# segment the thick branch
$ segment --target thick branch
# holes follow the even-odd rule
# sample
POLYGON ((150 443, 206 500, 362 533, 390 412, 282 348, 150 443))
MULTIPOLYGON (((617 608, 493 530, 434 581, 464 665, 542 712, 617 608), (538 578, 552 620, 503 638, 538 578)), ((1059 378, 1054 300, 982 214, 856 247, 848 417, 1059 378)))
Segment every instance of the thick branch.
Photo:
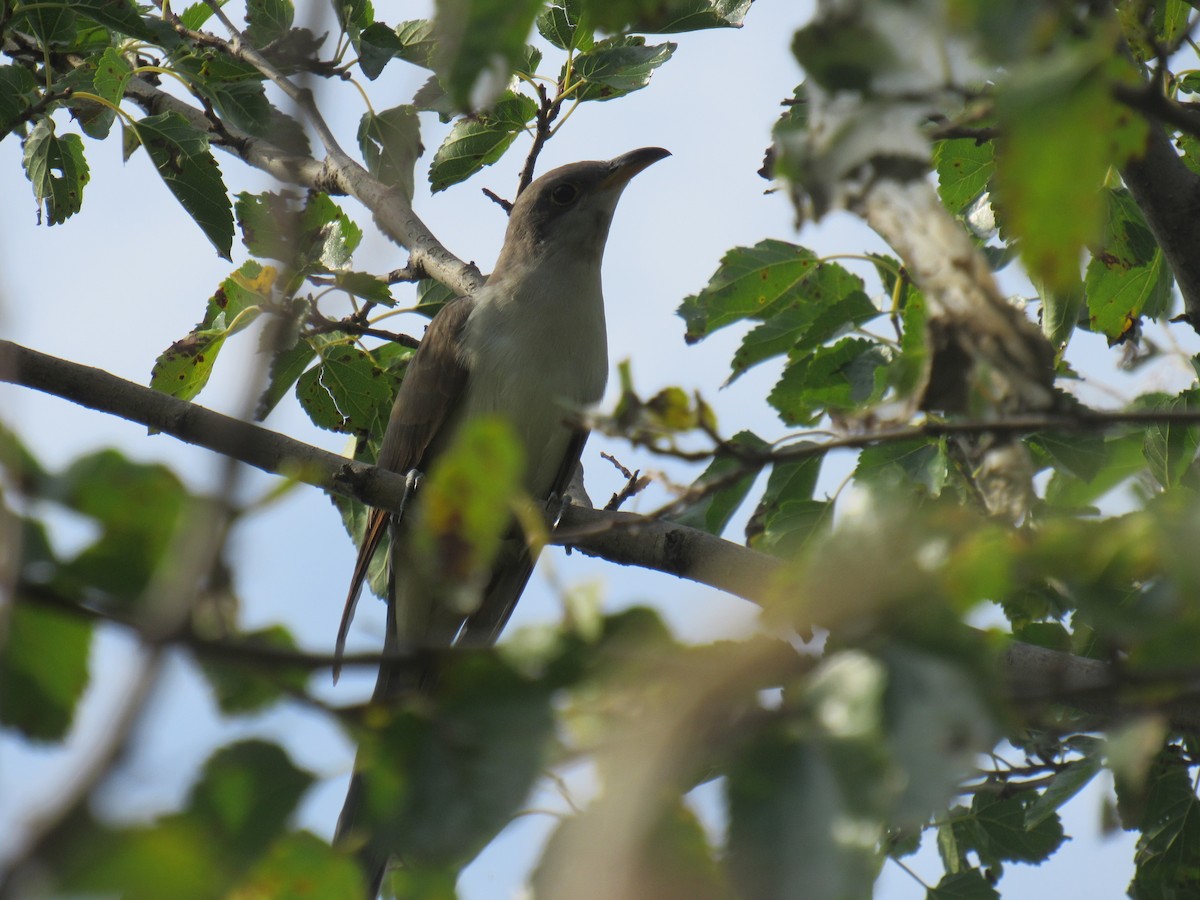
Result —
MULTIPOLYGON (((387 509, 398 509, 404 493, 404 477, 338 456, 252 424, 243 422, 124 380, 103 371, 51 357, 6 341, 0 341, 0 380, 22 385, 151 427, 273 473, 280 474, 387 509)), ((782 565, 779 560, 697 530, 632 514, 570 507, 552 540, 614 562, 661 571, 714 587, 759 604, 765 602, 782 565)), ((1101 662, 1013 642, 1004 661, 1012 695, 1018 701, 1060 700, 1107 719, 1126 712, 1119 695, 1125 684, 1118 669, 1101 662)), ((1200 732, 1200 704, 1189 699, 1176 701, 1165 708, 1175 728, 1200 732)))

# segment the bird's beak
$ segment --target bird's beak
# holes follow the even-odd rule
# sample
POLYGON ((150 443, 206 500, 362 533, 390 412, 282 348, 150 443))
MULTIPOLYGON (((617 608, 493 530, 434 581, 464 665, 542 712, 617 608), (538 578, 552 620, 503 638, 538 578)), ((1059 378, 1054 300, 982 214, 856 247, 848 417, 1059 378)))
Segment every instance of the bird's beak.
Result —
POLYGON ((609 162, 611 173, 603 180, 603 188, 623 187, 634 176, 654 163, 671 155, 670 151, 655 147, 648 147, 634 150, 616 157, 609 162))

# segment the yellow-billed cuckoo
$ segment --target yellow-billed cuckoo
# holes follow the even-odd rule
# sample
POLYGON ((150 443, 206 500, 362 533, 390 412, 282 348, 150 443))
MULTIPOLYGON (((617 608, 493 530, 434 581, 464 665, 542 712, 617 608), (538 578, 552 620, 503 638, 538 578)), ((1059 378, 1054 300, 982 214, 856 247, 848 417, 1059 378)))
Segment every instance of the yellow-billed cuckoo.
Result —
MULTIPOLYGON (((475 416, 496 415, 507 419, 525 454, 524 490, 541 501, 562 495, 575 471, 587 434, 566 421, 571 410, 600 400, 609 370, 600 267, 609 228, 620 195, 632 176, 670 154, 661 148, 642 148, 609 160, 580 162, 557 168, 528 185, 512 206, 504 244, 492 274, 475 295, 450 301, 433 318, 399 389, 381 447, 378 465, 400 473, 425 472, 450 441, 461 424, 475 416)), ((502 552, 475 610, 467 613, 438 607, 436 599, 418 595, 402 572, 404 528, 393 526, 386 649, 493 643, 505 624, 530 575, 535 558, 524 543, 502 552)), ((358 595, 372 558, 395 520, 387 511, 372 511, 353 574, 336 646, 340 656, 358 595)), ((361 785, 355 780, 338 825, 339 840, 354 826, 361 785)), ((386 699, 399 687, 395 668, 383 665, 374 698, 386 699)), ((376 891, 387 861, 384 851, 364 852, 376 891)))

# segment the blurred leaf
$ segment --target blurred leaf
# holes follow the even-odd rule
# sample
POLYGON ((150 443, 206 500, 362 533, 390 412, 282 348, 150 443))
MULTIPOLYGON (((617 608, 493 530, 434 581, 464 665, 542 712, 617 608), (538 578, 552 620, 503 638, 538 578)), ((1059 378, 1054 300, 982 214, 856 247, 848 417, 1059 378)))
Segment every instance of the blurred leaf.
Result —
POLYGON ((32 74, 24 66, 6 65, 0 67, 0 140, 12 130, 16 121, 36 99, 37 82, 32 74))
POLYGON ((364 738, 360 756, 368 808, 364 810, 375 839, 416 868, 470 859, 510 821, 540 774, 555 726, 548 688, 521 676, 495 654, 461 656, 440 672, 435 704, 424 712, 401 710, 379 733, 364 738))
POLYGON ((129 602, 141 597, 155 572, 169 561, 164 558, 185 523, 190 499, 176 475, 164 466, 130 461, 114 450, 104 450, 78 459, 52 483, 50 498, 100 524, 101 535, 61 567, 67 582, 88 590, 91 599, 129 602))
POLYGON ((944 875, 935 887, 929 889, 926 894, 926 900, 1000 900, 1000 895, 984 876, 980 870, 971 868, 964 871, 944 875))
POLYGON ((385 184, 399 188, 408 201, 412 200, 414 188, 414 165, 423 150, 420 135, 420 127, 415 109, 411 106, 398 106, 376 114, 369 110, 363 116, 358 127, 358 142, 368 169, 373 175, 385 184))
POLYGON ((1129 64, 1109 53, 1107 40, 1063 51, 1050 60, 1015 73, 1006 90, 997 94, 997 107, 1002 131, 997 152, 996 199, 1007 227, 1021 242, 1021 256, 1031 273, 1053 290, 1069 291, 1078 282, 1078 259, 1081 248, 1099 237, 1103 212, 1103 196, 1100 190, 1110 165, 1119 165, 1145 145, 1147 127, 1143 118, 1111 100, 1111 81, 1125 78, 1129 64))
POLYGON ((889 361, 886 351, 873 341, 859 338, 846 338, 829 347, 824 347, 797 359, 788 366, 768 397, 784 422, 790 425, 814 424, 826 410, 846 410, 862 406, 879 399, 885 386, 886 366, 889 361))
POLYGON ((513 71, 526 59, 526 43, 542 5, 542 0, 437 0, 434 27, 436 41, 433 57, 440 82, 459 109, 472 109, 491 105, 502 93, 513 71))
MULTIPOLYGON (((830 751, 821 745, 799 741, 784 734, 781 728, 761 729, 731 763, 726 780, 729 814, 727 862, 737 896, 749 897, 803 897, 814 900, 869 896, 876 875, 874 822, 862 816, 839 773, 830 751), (840 833, 830 825, 837 822, 854 823, 854 830, 840 833)), ((871 780, 866 772, 860 772, 862 788, 871 780)))
POLYGON ((1100 468, 1094 477, 1086 481, 1070 475, 1065 467, 1056 471, 1048 484, 1044 496, 1047 504, 1065 509, 1083 507, 1093 503, 1118 486, 1147 468, 1144 452, 1145 439, 1143 431, 1124 434, 1105 438, 1102 444, 1103 460, 1100 468))
POLYGON ((320 362, 300 376, 296 384, 296 393, 301 405, 316 425, 327 430, 364 435, 381 433, 389 415, 394 393, 393 383, 366 352, 347 343, 335 343, 320 349, 320 362))
POLYGON ((244 243, 254 255, 279 260, 300 274, 337 271, 346 268, 362 239, 362 230, 327 195, 313 192, 306 196, 303 207, 299 207, 293 195, 268 192, 253 194, 243 192, 238 195, 236 212, 244 243))
POLYGON ((1040 432, 1027 437, 1027 442, 1034 450, 1045 454, 1056 468, 1064 470, 1086 482, 1096 477, 1106 464, 1108 457, 1108 445, 1104 436, 1097 434, 1058 432, 1040 432))
POLYGON ((248 740, 218 749, 205 763, 200 780, 192 789, 188 804, 190 813, 202 821, 219 841, 227 858, 232 854, 236 863, 247 864, 258 858, 282 832, 302 796, 314 780, 311 774, 296 767, 283 749, 274 744, 258 740, 248 740))
MULTIPOLYGON (((715 535, 720 535, 753 486, 761 467, 757 465, 750 465, 735 456, 717 456, 693 483, 692 489, 714 482, 743 469, 745 474, 719 490, 709 493, 671 519, 681 525, 702 530, 715 535)), ((766 452, 770 445, 749 431, 740 431, 729 440, 732 445, 756 452, 766 452)))
POLYGON ((598 41, 589 49, 576 55, 572 63, 572 75, 584 84, 574 95, 577 100, 611 100, 647 86, 654 71, 671 57, 676 47, 674 43, 647 46, 643 37, 625 35, 598 41))
POLYGON ((435 154, 429 170, 429 180, 434 193, 464 180, 482 168, 497 161, 516 137, 535 116, 538 108, 536 102, 522 94, 506 91, 490 111, 459 119, 435 154))
POLYGON ((1053 290, 1043 285, 1038 288, 1042 303, 1041 323, 1043 332, 1055 350, 1060 353, 1066 345, 1079 321, 1085 298, 1085 293, 1082 279, 1077 279, 1073 284, 1065 288, 1053 290))
POLYGON ((234 231, 232 208, 218 165, 208 148, 208 137, 176 112, 168 112, 140 119, 134 127, 138 137, 167 186, 199 226, 223 258, 229 259, 234 231))
POLYGON ((1167 746, 1150 772, 1140 815, 1134 818, 1123 794, 1123 786, 1118 779, 1118 797, 1121 802, 1122 817, 1128 825, 1140 830, 1135 858, 1137 869, 1129 892, 1134 898, 1162 898, 1186 896, 1194 891, 1200 866, 1200 805, 1188 768, 1182 764, 1177 748, 1167 746))
POLYGON ((230 900, 264 900, 268 898, 349 898, 362 896, 365 892, 362 875, 355 862, 320 839, 307 832, 296 832, 285 835, 273 843, 268 851, 243 880, 225 896, 230 900))
POLYGON ((793 36, 792 50, 808 78, 830 91, 844 90, 869 93, 876 78, 892 73, 898 66, 893 46, 875 28, 868 24, 861 9, 841 17, 821 17, 797 31, 793 36))
POLYGON ((0 649, 0 721, 18 730, 28 738, 40 741, 62 741, 70 730, 77 705, 89 680, 89 665, 92 625, 85 617, 47 608, 25 601, 9 605, 7 613, 7 631, 0 649))
POLYGON ((970 137, 936 142, 934 149, 934 166, 938 176, 938 190, 944 204, 953 213, 960 214, 986 190, 995 170, 994 147, 991 141, 980 142, 970 137))
MULTIPOLYGON (((235 715, 257 712, 283 699, 285 689, 300 693, 304 691, 309 679, 303 670, 260 668, 235 661, 226 661, 218 657, 199 656, 200 667, 214 693, 221 712, 226 715, 235 715)), ((275 650, 297 650, 297 646, 290 632, 282 626, 275 626, 236 636, 240 645, 275 650)))
POLYGON ((48 225, 61 224, 81 209, 83 189, 90 179, 89 168, 84 157, 82 139, 77 135, 70 135, 60 138, 55 135, 53 119, 46 117, 39 120, 24 143, 23 165, 27 176, 31 183, 40 209, 44 208, 48 225))

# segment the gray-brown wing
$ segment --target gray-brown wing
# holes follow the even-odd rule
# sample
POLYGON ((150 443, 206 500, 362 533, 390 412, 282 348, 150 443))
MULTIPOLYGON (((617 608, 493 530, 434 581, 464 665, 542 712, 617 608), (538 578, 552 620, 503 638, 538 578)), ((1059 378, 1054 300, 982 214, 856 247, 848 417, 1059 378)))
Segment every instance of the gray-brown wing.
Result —
MULTIPOLYGON (((424 469, 428 449, 460 401, 465 388, 469 372, 465 357, 460 353, 461 333, 475 302, 463 296, 450 302, 434 316, 417 351, 411 360, 394 402, 377 461, 378 466, 403 474, 414 468, 424 469)), ((362 586, 375 553, 388 530, 389 512, 375 508, 370 515, 354 568, 335 645, 334 681, 338 677, 347 634, 362 586)))
MULTIPOLYGON (((498 639, 526 585, 536 562, 536 554, 532 552, 519 525, 515 523, 508 535, 499 560, 477 611, 466 620, 458 639, 460 646, 490 646, 498 639)), ((549 497, 560 498, 570 483, 588 437, 588 431, 581 430, 574 432, 561 462, 549 497)), ((540 501, 548 498, 533 498, 540 501)))

